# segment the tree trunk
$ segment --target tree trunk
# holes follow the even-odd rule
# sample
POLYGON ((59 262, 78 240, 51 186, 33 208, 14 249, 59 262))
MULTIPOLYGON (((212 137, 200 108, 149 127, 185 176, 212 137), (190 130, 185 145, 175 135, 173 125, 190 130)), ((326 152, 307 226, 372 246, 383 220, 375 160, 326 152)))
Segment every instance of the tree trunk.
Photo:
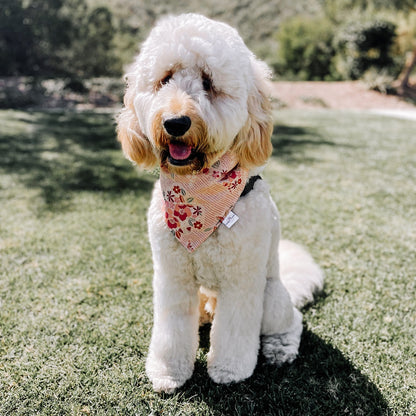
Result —
POLYGON ((401 77, 400 86, 399 88, 403 91, 408 88, 410 87, 409 82, 410 76, 413 69, 416 65, 416 47, 415 47, 412 53, 413 53, 412 59, 408 65, 406 65, 405 69, 403 72, 403 76, 401 77))

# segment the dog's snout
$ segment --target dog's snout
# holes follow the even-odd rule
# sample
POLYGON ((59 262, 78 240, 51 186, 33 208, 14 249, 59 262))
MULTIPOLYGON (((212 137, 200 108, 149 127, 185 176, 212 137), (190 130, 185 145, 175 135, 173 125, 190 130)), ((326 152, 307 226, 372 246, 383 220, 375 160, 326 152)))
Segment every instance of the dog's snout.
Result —
POLYGON ((191 119, 187 116, 181 116, 183 117, 173 118, 169 119, 164 122, 164 127, 168 134, 177 137, 184 135, 189 129, 191 125, 191 119))

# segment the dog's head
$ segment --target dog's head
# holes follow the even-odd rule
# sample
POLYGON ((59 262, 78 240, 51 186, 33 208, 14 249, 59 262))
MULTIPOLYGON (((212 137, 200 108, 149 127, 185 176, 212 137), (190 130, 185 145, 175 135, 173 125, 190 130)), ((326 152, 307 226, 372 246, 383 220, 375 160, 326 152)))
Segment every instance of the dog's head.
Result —
POLYGON ((176 17, 165 18, 156 25, 143 45, 140 53, 127 75, 127 88, 124 100, 125 105, 118 119, 118 138, 128 159, 146 168, 151 168, 160 163, 176 174, 187 174, 210 166, 227 151, 233 151, 242 167, 249 168, 264 165, 271 152, 270 136, 272 129, 271 108, 267 95, 266 82, 270 74, 269 69, 250 52, 236 30, 225 24, 194 14, 187 14, 176 17))

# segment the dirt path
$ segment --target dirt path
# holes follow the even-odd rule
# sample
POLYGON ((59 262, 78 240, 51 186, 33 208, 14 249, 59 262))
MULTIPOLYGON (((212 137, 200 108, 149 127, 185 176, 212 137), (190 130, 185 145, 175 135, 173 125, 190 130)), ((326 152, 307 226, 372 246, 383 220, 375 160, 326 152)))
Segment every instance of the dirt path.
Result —
POLYGON ((283 107, 299 109, 306 108, 321 108, 353 110, 401 110, 416 111, 416 106, 403 100, 396 96, 388 95, 366 89, 365 85, 357 80, 352 82, 275 82, 271 84, 272 97, 280 102, 283 107))

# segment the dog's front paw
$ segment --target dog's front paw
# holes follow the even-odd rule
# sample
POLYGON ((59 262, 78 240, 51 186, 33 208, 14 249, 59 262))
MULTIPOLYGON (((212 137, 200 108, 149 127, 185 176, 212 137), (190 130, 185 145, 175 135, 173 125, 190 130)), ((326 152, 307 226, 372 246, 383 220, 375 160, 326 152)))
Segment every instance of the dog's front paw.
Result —
POLYGON ((241 376, 232 370, 228 368, 224 368, 216 366, 212 367, 211 366, 208 370, 209 375, 214 382, 220 384, 228 384, 233 382, 237 382, 242 380, 241 376))
POLYGON ((208 373, 210 377, 215 383, 222 384, 226 384, 239 382, 248 378, 252 375, 255 365, 250 364, 241 362, 235 362, 235 360, 221 363, 213 363, 208 366, 208 373))
POLYGON ((186 380, 183 380, 169 376, 164 376, 166 377, 156 377, 151 379, 154 391, 159 393, 163 393, 172 394, 176 391, 176 389, 180 387, 184 384, 186 380))
POLYGON ((146 372, 148 377, 152 383, 154 391, 161 393, 166 393, 170 394, 174 393, 176 389, 180 387, 192 376, 193 366, 184 366, 181 368, 167 365, 161 361, 149 357, 146 364, 146 372))

